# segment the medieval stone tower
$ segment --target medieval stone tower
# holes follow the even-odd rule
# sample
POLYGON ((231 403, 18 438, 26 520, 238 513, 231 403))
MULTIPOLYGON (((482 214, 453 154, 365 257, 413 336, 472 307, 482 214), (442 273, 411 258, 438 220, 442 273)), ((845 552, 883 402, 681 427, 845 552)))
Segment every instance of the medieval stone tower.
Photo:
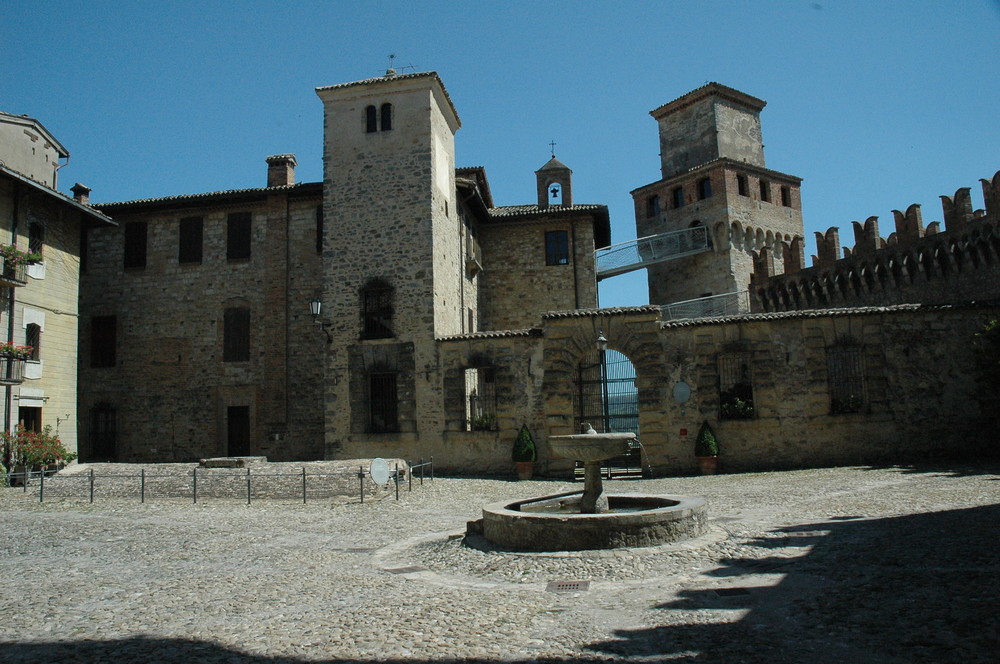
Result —
POLYGON ((454 135, 460 126, 458 115, 436 72, 398 75, 390 71, 383 77, 316 89, 324 104, 324 285, 321 297, 331 336, 326 364, 325 392, 327 457, 349 449, 351 443, 385 442, 384 454, 391 455, 393 443, 409 441, 419 429, 439 423, 441 398, 418 398, 441 388, 427 368, 437 366, 434 338, 463 332, 463 260, 455 195, 454 135))
POLYGON ((759 114, 767 102, 717 83, 710 83, 650 112, 659 124, 661 179, 633 191, 638 238, 702 226, 707 229, 711 251, 650 265, 647 269, 651 304, 661 304, 747 290, 753 269, 752 252, 768 246, 786 260, 801 260, 803 228, 799 178, 765 168, 761 127, 759 114))

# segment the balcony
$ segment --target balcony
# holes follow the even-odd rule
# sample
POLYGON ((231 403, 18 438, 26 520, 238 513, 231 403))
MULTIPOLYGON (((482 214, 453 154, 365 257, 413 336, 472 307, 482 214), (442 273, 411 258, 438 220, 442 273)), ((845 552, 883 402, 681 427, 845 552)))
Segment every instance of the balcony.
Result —
POLYGON ((8 354, 0 354, 0 385, 8 386, 21 384, 24 380, 24 373, 26 361, 25 357, 8 354))
POLYGON ((28 255, 18 251, 12 247, 0 245, 0 285, 14 287, 25 286, 27 282, 26 270, 28 262, 28 255))

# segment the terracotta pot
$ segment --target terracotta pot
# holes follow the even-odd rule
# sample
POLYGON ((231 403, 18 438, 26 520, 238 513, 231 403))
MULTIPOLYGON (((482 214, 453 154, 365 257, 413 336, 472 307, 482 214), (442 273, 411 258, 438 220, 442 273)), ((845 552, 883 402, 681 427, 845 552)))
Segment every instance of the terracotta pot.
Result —
POLYGON ((516 471, 519 480, 530 480, 533 474, 533 470, 534 462, 529 461, 527 462, 515 462, 516 471))
POLYGON ((699 464, 701 475, 714 475, 717 471, 717 457, 713 456, 709 456, 707 457, 697 457, 699 464))

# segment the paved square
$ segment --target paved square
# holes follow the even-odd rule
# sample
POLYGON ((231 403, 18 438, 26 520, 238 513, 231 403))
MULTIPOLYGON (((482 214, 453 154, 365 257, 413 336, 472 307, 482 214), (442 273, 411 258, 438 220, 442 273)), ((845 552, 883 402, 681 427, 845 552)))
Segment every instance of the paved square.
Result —
POLYGON ((322 501, 210 499, 195 504, 182 500, 58 499, 39 504, 36 494, 0 489, 3 526, 0 547, 3 662, 243 662, 277 664, 311 661, 469 661, 886 662, 996 662, 1000 624, 1000 579, 997 561, 1000 525, 1000 466, 939 466, 922 468, 854 468, 610 482, 613 492, 701 494, 709 501, 711 532, 695 541, 649 549, 563 554, 515 554, 462 546, 461 533, 483 504, 580 488, 568 483, 439 478, 395 500, 322 501))

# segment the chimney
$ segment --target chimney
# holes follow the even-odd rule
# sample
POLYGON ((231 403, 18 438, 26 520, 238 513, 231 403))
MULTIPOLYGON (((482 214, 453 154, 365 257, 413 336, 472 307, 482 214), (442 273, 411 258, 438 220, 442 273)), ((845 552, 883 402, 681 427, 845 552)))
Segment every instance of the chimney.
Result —
POLYGON ((297 163, 294 154, 280 154, 267 157, 266 161, 268 165, 267 178, 267 186, 270 187, 292 185, 295 181, 295 175, 294 170, 297 163))
POLYGON ((71 189, 75 200, 80 203, 85 205, 89 205, 89 197, 92 189, 78 182, 71 189))

